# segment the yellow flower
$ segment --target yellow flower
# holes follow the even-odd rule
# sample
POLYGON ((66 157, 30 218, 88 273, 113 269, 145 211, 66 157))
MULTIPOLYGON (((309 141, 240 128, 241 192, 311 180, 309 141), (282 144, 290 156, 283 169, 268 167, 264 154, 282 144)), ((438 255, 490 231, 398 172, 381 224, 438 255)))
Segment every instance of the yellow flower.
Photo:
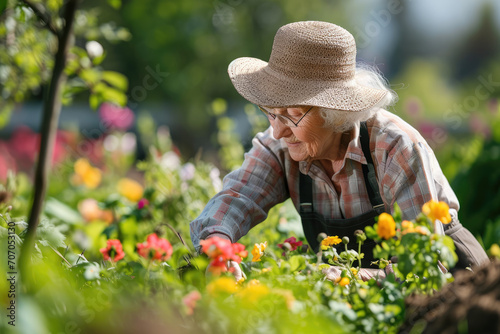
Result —
POLYGON ((384 212, 379 216, 377 230, 377 234, 382 238, 387 240, 395 236, 396 234, 396 226, 395 222, 393 218, 390 214, 384 212))
POLYGON ((214 280, 207 285, 206 289, 208 293, 209 294, 214 297, 216 296, 223 295, 232 294, 236 292, 237 290, 237 286, 235 281, 234 278, 230 277, 221 277, 214 280))
POLYGON ((252 261, 253 262, 257 262, 261 261, 261 257, 262 257, 267 246, 267 241, 263 242, 265 243, 255 244, 251 252, 253 256, 252 261))
POLYGON ((341 286, 343 286, 343 287, 349 284, 350 282, 349 278, 348 277, 345 277, 341 278, 341 279, 338 284, 341 286))
POLYGON ((356 268, 352 268, 350 269, 354 276, 356 276, 358 273, 358 269, 356 268))
POLYGON ((250 284, 238 291, 237 296, 246 302, 244 303, 247 304, 256 304, 261 298, 266 296, 270 293, 270 289, 265 285, 261 284, 250 284))
POLYGON ((262 273, 267 273, 271 271, 273 269, 269 267, 265 267, 267 268, 263 268, 261 272, 262 273))
POLYGON ((259 285, 261 284, 259 280, 257 279, 253 279, 249 281, 248 284, 249 285, 259 285))
POLYGON ((329 236, 321 241, 321 249, 323 250, 327 250, 330 246, 335 245, 336 245, 342 242, 342 240, 337 236, 329 236))
POLYGON ((432 200, 423 205, 422 211, 433 223, 437 220, 441 221, 443 224, 447 224, 451 222, 451 217, 449 212, 449 208, 448 204, 442 201, 439 202, 432 200))
POLYGON ((75 173, 72 178, 73 184, 78 185, 84 184, 87 188, 91 189, 95 189, 101 182, 102 176, 100 169, 94 167, 90 164, 88 160, 84 158, 79 158, 75 163, 74 167, 75 173))
POLYGON ((491 256, 495 257, 500 258, 500 248, 498 244, 493 244, 490 248, 488 252, 490 256, 491 256))
POLYGON ((118 183, 117 187, 120 194, 125 197, 129 200, 133 202, 137 202, 138 201, 142 198, 143 194, 144 191, 142 186, 136 181, 128 178, 122 178, 118 183))

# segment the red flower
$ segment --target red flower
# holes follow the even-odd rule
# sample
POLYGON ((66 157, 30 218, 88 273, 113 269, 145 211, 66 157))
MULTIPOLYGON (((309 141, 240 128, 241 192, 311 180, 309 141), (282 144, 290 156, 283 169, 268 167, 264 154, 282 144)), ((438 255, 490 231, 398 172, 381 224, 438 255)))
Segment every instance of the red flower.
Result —
POLYGON ((228 270, 227 266, 227 262, 231 260, 241 264, 242 259, 248 255, 244 245, 237 243, 231 243, 231 241, 226 239, 214 236, 206 240, 201 240, 200 243, 202 247, 202 251, 211 259, 210 267, 209 271, 217 275, 228 270))
POLYGON ((125 254, 123 251, 122 245, 120 241, 121 240, 114 239, 110 239, 108 240, 107 241, 107 246, 103 248, 100 249, 100 251, 103 255, 104 260, 110 260, 110 259, 115 262, 116 262, 124 258, 125 254))
POLYGON ((290 251, 294 251, 295 250, 303 244, 302 241, 297 241, 295 237, 291 237, 287 239, 281 244, 278 244, 278 247, 284 249, 284 244, 286 243, 290 244, 291 248, 290 251))
POLYGON ((165 261, 169 259, 173 253, 173 249, 171 245, 165 238, 160 238, 154 233, 147 236, 147 240, 145 242, 137 244, 137 251, 139 255, 145 258, 150 259, 165 261))
POLYGON ((233 247, 231 241, 229 240, 218 237, 212 237, 206 240, 201 240, 200 243, 202 247, 202 251, 206 254, 213 259, 217 258, 220 256, 227 260, 231 259, 233 257, 234 253, 233 247))
POLYGON ((248 251, 245 250, 245 246, 241 244, 237 243, 233 243, 235 244, 232 244, 234 256, 233 255, 232 260, 238 263, 241 263, 242 259, 243 258, 248 256, 248 251))

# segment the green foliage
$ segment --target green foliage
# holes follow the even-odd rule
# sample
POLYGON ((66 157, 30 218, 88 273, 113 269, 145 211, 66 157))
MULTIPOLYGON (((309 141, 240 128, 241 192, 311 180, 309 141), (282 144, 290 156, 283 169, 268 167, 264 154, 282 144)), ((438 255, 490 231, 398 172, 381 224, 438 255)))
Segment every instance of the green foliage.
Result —
MULTIPOLYGON (((43 20, 34 12, 32 8, 22 1, 8 1, 0 23, 0 42, 7 47, 0 48, 0 90, 2 97, 0 104, 0 128, 6 125, 10 118, 10 114, 15 104, 30 98, 32 94, 38 94, 45 89, 50 80, 58 43, 56 33, 60 32, 64 20, 59 16, 62 11, 63 1, 57 0, 42 2, 36 2, 35 6, 45 15, 43 20), (39 26, 42 20, 43 29, 39 26)), ((126 104, 127 100, 125 93, 128 87, 126 77, 114 71, 103 71, 99 66, 106 56, 102 46, 95 40, 114 41, 130 39, 130 35, 126 29, 113 27, 108 24, 99 25, 97 18, 97 10, 86 10, 79 10, 76 16, 74 29, 77 45, 86 45, 85 49, 78 46, 72 47, 68 55, 67 65, 65 71, 68 79, 63 89, 62 102, 67 105, 71 103, 75 95, 86 90, 90 91, 89 103, 94 110, 103 102, 107 101, 122 106, 126 104)), ((108 1, 115 8, 120 8, 121 0, 108 1)))
POLYGON ((459 216, 461 223, 469 229, 473 234, 486 235, 486 224, 497 220, 500 216, 500 195, 498 191, 500 184, 500 173, 497 167, 500 162, 500 140, 492 139, 484 143, 484 146, 478 158, 471 165, 467 170, 463 171, 457 175, 452 183, 452 185, 460 201, 461 205, 459 216), (481 187, 480 191, 478 187, 481 187))

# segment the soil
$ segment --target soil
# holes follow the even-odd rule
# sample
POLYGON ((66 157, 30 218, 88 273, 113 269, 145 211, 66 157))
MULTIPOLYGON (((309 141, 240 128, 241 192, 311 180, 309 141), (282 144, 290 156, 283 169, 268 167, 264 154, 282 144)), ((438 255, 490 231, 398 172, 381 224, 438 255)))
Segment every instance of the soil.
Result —
POLYGON ((406 299, 406 319, 399 333, 441 333, 445 334, 452 333, 500 333, 500 261, 496 260, 475 268, 473 272, 469 270, 462 270, 455 273, 455 281, 443 287, 444 288, 431 296, 413 295, 406 299))

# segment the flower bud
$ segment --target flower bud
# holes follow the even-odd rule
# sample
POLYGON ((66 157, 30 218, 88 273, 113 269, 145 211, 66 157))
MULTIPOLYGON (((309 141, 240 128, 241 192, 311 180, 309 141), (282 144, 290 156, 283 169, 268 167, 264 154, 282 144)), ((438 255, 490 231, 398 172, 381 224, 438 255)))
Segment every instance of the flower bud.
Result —
POLYGON ((354 234, 356 237, 356 241, 359 243, 363 244, 364 242, 367 238, 365 233, 361 230, 356 230, 354 233, 354 234))
POLYGON ((318 234, 317 241, 320 242, 328 237, 326 233, 322 232, 323 233, 318 234))
POLYGON ((346 236, 345 235, 342 239, 342 242, 347 245, 349 242, 349 238, 346 236))

